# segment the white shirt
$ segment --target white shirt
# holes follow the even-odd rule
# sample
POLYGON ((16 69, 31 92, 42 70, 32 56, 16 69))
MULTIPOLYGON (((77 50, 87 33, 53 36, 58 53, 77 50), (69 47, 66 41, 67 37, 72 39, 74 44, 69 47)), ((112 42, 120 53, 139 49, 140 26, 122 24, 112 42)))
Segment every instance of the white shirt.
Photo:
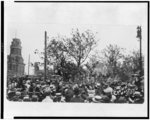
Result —
POLYGON ((111 101, 114 102, 116 100, 116 96, 112 95, 111 101))
POLYGON ((49 97, 51 96, 46 96, 46 98, 41 101, 44 102, 53 102, 53 100, 49 97))
POLYGON ((110 87, 107 88, 103 90, 105 91, 103 92, 107 93, 111 93, 112 95, 113 89, 110 87))
POLYGON ((28 90, 30 86, 29 84, 25 84, 25 85, 27 88, 28 90))

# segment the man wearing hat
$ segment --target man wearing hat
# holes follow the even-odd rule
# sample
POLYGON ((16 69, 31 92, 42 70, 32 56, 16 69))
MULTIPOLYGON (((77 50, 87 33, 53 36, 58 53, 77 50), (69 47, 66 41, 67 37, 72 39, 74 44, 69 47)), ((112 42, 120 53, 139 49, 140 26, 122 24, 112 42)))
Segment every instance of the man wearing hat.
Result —
POLYGON ((106 85, 106 89, 102 90, 106 93, 111 93, 112 94, 113 93, 113 89, 108 85, 106 85))
POLYGON ((15 91, 13 91, 9 90, 7 96, 8 100, 10 100, 10 102, 15 95, 16 95, 15 91))
POLYGON ((64 93, 65 99, 66 102, 70 102, 74 94, 74 92, 72 88, 68 87, 69 88, 66 88, 64 92, 66 93, 64 93))
POLYGON ((26 95, 23 99, 24 102, 30 102, 30 99, 29 95, 26 95))
POLYGON ((113 93, 114 95, 114 90, 107 84, 105 84, 105 88, 102 92, 101 96, 102 98, 102 102, 104 103, 108 103, 113 101, 115 100, 112 100, 116 98, 112 98, 113 93))
POLYGON ((74 96, 71 100, 70 102, 84 102, 84 101, 80 96, 80 92, 78 88, 75 88, 74 91, 74 96))
POLYGON ((14 98, 13 96, 13 101, 23 101, 19 98, 21 97, 21 92, 17 91, 16 92, 14 98))
POLYGON ((144 96, 142 96, 142 95, 139 91, 135 91, 134 95, 135 97, 134 103, 143 103, 144 101, 144 96))
POLYGON ((51 91, 50 88, 46 88, 44 92, 45 96, 46 96, 45 99, 42 100, 42 102, 53 102, 53 99, 51 97, 51 93, 50 95, 51 91))
POLYGON ((56 102, 63 102, 61 101, 62 99, 62 94, 60 93, 56 93, 56 95, 53 101, 56 102))
POLYGON ((138 91, 136 91, 132 94, 134 95, 132 95, 128 98, 130 103, 143 103, 144 102, 144 98, 140 92, 138 91))
POLYGON ((95 93, 97 95, 101 95, 102 93, 102 87, 100 83, 97 83, 95 87, 96 88, 95 93))
POLYGON ((88 92, 88 98, 89 102, 92 102, 92 99, 95 95, 95 90, 87 90, 88 92))
POLYGON ((50 84, 52 85, 48 86, 50 89, 51 95, 51 97, 53 100, 56 94, 56 86, 54 84, 50 84))
POLYGON ((36 95, 32 95, 31 101, 33 102, 37 102, 38 100, 38 96, 36 95))

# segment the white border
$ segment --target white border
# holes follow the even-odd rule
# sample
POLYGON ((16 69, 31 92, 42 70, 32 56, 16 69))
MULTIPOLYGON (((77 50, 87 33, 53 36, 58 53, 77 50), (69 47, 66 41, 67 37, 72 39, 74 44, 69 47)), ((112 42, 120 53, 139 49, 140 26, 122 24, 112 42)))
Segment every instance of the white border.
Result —
MULTIPOLYGON (((73 116, 80 117, 84 116, 89 117, 147 117, 147 56, 145 56, 145 100, 144 104, 98 104, 80 103, 82 104, 76 103, 35 103, 11 102, 6 99, 6 95, 7 69, 7 53, 5 52, 4 57, 4 102, 4 118, 12 118, 15 116, 58 116, 56 117, 63 116, 73 116)), ((4 51, 6 51, 7 51, 7 33, 6 29, 5 29, 4 34, 5 32, 5 36, 4 45, 5 43, 4 51)), ((143 28, 146 28, 142 31, 145 32, 147 35, 147 21, 143 26, 143 28)), ((146 45, 145 50, 146 54, 147 52, 147 40, 146 42, 142 44, 146 45)), ((5 20, 5 28, 7 25, 5 20)))

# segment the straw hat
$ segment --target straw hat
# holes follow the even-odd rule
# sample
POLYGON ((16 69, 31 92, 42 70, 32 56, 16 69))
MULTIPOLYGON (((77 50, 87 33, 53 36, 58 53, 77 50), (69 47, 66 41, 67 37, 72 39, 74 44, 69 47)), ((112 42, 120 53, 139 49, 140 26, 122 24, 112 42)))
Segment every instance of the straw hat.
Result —
POLYGON ((136 91, 134 92, 134 96, 138 97, 142 96, 140 92, 136 91))
POLYGON ((99 86, 102 84, 98 83, 95 85, 99 86))
POLYGON ((56 88, 55 87, 55 86, 51 84, 49 87, 52 89, 56 88))
POLYGON ((92 100, 94 103, 100 103, 102 99, 102 97, 97 95, 98 96, 93 97, 92 100))
POLYGON ((22 95, 21 94, 21 92, 17 91, 16 94, 18 96, 22 95))
POLYGON ((56 93, 56 96, 61 96, 61 93, 56 93))
POLYGON ((121 87, 122 86, 117 86, 116 88, 118 91, 121 87))
POLYGON ((23 99, 23 101, 30 101, 29 95, 26 95, 23 99))
POLYGON ((38 96, 36 95, 32 95, 32 101, 38 101, 38 96))
POLYGON ((45 87, 44 92, 46 93, 50 93, 51 91, 50 87, 45 87))

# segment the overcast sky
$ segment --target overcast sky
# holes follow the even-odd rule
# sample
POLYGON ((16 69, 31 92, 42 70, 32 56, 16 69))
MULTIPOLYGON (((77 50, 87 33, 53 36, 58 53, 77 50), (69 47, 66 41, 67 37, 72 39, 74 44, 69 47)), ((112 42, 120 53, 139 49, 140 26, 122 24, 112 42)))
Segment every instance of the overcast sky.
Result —
MULTIPOLYGON (((64 35, 68 36, 71 32, 71 28, 79 28, 80 32, 90 29, 93 33, 97 33, 96 37, 99 41, 97 49, 101 50, 105 48, 108 44, 116 44, 121 47, 126 48, 128 54, 132 50, 139 50, 139 43, 136 37, 136 29, 137 25, 142 25, 143 45, 144 46, 146 45, 147 29, 147 11, 146 4, 133 3, 127 4, 129 3, 12 3, 8 2, 10 3, 5 4, 5 28, 6 32, 5 36, 7 44, 7 54, 11 53, 10 52, 10 45, 12 40, 15 36, 21 39, 22 45, 22 55, 24 59, 25 65, 26 63, 25 70, 27 74, 28 55, 30 54, 31 62, 35 62, 40 60, 38 56, 34 54, 35 49, 43 50, 44 46, 44 31, 47 30, 49 38, 58 35, 56 34, 64 35)), ((146 47, 143 47, 143 51, 146 50, 146 47)), ((30 69, 31 73, 34 72, 30 69)))

